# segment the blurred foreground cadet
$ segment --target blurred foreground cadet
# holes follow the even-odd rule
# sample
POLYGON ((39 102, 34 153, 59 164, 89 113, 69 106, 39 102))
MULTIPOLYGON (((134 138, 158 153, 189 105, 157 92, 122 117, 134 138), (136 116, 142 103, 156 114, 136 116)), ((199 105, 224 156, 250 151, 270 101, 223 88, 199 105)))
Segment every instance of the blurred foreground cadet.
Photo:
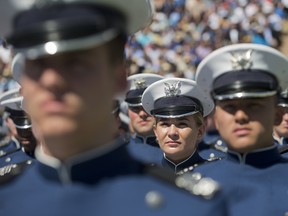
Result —
POLYGON ((0 215, 52 215, 56 216, 71 215, 101 215, 105 216, 124 215, 176 215, 180 213, 184 215, 225 215, 225 204, 219 186, 214 180, 197 175, 176 176, 159 168, 146 166, 130 157, 123 139, 114 137, 119 132, 115 117, 111 112, 114 98, 126 89, 126 73, 124 61, 124 48, 128 34, 133 33, 149 23, 152 13, 152 5, 148 0, 65 0, 57 1, 0 1, 0 10, 3 15, 1 22, 12 25, 10 31, 4 31, 1 26, 0 34, 6 36, 8 41, 25 59, 23 73, 20 80, 21 89, 25 102, 25 109, 31 118, 32 124, 37 126, 37 136, 42 142, 35 152, 37 162, 19 176, 0 188, 0 197, 6 197, 1 200, 0 215))
POLYGON ((125 101, 128 105, 128 114, 130 121, 130 125, 132 129, 131 138, 128 147, 129 150, 133 156, 147 163, 151 163, 153 164, 157 162, 161 159, 163 154, 159 147, 158 143, 156 141, 155 135, 153 130, 153 126, 155 123, 155 118, 146 112, 142 105, 141 98, 146 88, 155 82, 164 78, 160 75, 145 73, 132 75, 127 78, 128 84, 128 92, 127 90, 125 101))
POLYGON ((158 142, 163 152, 162 156, 159 160, 159 165, 170 169, 174 172, 177 173, 187 169, 192 170, 194 166, 207 162, 198 154, 197 145, 202 138, 205 132, 205 126, 204 117, 208 115, 214 108, 214 104, 210 97, 203 92, 202 90, 194 81, 180 78, 166 78, 151 84, 144 92, 142 98, 142 104, 147 113, 155 117, 154 131, 158 142))
POLYGON ((288 165, 288 160, 282 157, 279 153, 272 136, 273 128, 276 118, 278 99, 282 89, 286 89, 288 85, 288 58, 278 51, 268 46, 252 44, 238 44, 224 47, 213 52, 202 61, 196 71, 196 82, 215 100, 216 108, 214 116, 215 118, 215 125, 228 148, 227 155, 225 159, 201 166, 197 170, 217 179, 228 188, 238 188, 244 185, 250 185, 254 192, 250 191, 240 190, 236 193, 231 193, 229 203, 236 208, 239 215, 284 215, 288 213, 288 208, 286 204, 288 187, 287 181, 288 175, 287 171, 288 165), (243 202, 238 201, 244 198, 243 202))

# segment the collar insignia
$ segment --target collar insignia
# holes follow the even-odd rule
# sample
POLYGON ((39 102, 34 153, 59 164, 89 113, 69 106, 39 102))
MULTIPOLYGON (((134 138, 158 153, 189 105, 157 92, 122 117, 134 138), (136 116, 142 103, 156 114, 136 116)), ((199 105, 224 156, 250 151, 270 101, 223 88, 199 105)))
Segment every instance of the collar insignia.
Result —
POLYGON ((232 67, 234 70, 249 69, 252 65, 253 64, 252 59, 251 60, 253 50, 251 49, 249 49, 249 50, 243 53, 231 53, 231 59, 232 67))
POLYGON ((164 83, 165 87, 164 86, 164 91, 167 97, 172 96, 176 96, 180 94, 181 93, 180 86, 181 88, 181 84, 179 80, 178 82, 169 84, 170 83, 164 83))

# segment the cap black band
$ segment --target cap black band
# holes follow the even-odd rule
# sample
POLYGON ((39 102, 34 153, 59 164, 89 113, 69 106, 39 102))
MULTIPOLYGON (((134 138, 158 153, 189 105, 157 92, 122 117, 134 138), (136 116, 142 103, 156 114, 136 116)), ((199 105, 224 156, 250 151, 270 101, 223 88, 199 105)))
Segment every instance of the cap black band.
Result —
POLYGON ((182 96, 178 95, 180 96, 165 97, 159 98, 159 99, 155 101, 153 110, 151 110, 151 114, 154 115, 171 116, 175 115, 175 116, 193 112, 200 112, 203 116, 203 108, 199 100, 195 98, 184 96, 182 96))
POLYGON ((67 5, 57 4, 42 9, 35 8, 22 12, 15 17, 14 24, 14 31, 10 37, 8 37, 8 42, 18 49, 38 45, 50 41, 68 40, 71 39, 85 37, 99 33, 112 28, 119 29, 119 33, 124 32, 126 24, 125 17, 117 11, 113 10, 109 8, 92 5, 82 4, 67 5))
POLYGON ((141 103, 141 99, 142 95, 146 88, 142 88, 138 89, 134 89, 127 92, 125 101, 130 104, 137 104, 141 103))
POLYGON ((32 126, 32 124, 29 118, 25 117, 14 117, 12 118, 14 125, 15 123, 16 127, 20 127, 20 128, 25 126, 30 127, 32 126))
POLYGON ((156 115, 163 116, 176 116, 183 115, 188 113, 199 112, 203 115, 203 112, 200 112, 199 107, 191 105, 192 106, 184 106, 178 107, 180 106, 174 106, 156 109, 155 109, 151 111, 151 115, 153 115, 158 116, 156 115))
POLYGON ((9 113, 11 118, 16 117, 21 117, 26 116, 26 113, 22 110, 15 110, 8 107, 5 107, 5 112, 9 113))
POLYGON ((214 80, 213 84, 213 88, 212 95, 224 95, 231 94, 239 92, 256 92, 254 93, 261 92, 278 90, 278 82, 275 76, 270 73, 266 71, 260 70, 246 69, 248 70, 229 71, 218 77, 214 80))

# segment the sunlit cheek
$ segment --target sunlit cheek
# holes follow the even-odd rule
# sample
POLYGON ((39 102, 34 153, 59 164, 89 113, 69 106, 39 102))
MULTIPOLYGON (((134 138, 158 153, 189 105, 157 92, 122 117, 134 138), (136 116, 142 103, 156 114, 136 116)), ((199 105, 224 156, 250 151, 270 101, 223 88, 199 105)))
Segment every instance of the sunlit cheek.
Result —
POLYGON ((129 110, 128 113, 129 117, 132 121, 137 118, 138 114, 137 116, 137 113, 135 113, 129 110))
POLYGON ((165 139, 167 132, 166 134, 166 130, 159 127, 157 127, 155 131, 154 130, 156 137, 157 135, 157 137, 159 141, 163 141, 165 139))

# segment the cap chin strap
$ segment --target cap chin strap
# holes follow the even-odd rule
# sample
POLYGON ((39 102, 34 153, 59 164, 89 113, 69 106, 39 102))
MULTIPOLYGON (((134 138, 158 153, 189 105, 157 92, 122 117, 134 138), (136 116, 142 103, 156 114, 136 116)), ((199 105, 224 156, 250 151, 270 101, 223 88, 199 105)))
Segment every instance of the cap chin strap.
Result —
POLYGON ((131 107, 137 107, 142 106, 142 103, 128 103, 127 101, 128 106, 131 107))
POLYGON ((193 115, 199 112, 200 111, 195 111, 191 112, 182 114, 174 115, 173 114, 169 115, 165 115, 155 114, 154 116, 158 118, 179 118, 187 116, 193 115))
POLYGON ((119 30, 112 28, 96 35, 84 37, 80 38, 55 41, 46 42, 45 44, 38 45, 28 48, 19 49, 15 48, 15 52, 21 53, 28 59, 35 59, 41 56, 53 55, 59 53, 77 50, 81 50, 91 48, 98 45, 103 44, 110 41, 115 38, 119 35, 119 30))
POLYGON ((32 127, 32 125, 25 125, 21 126, 19 125, 15 125, 16 128, 21 129, 27 129, 32 127))
POLYGON ((274 91, 260 92, 242 92, 234 93, 223 95, 213 95, 213 98, 216 100, 220 100, 218 101, 225 100, 233 99, 250 98, 262 98, 272 96, 277 94, 277 92, 275 89, 274 91))

